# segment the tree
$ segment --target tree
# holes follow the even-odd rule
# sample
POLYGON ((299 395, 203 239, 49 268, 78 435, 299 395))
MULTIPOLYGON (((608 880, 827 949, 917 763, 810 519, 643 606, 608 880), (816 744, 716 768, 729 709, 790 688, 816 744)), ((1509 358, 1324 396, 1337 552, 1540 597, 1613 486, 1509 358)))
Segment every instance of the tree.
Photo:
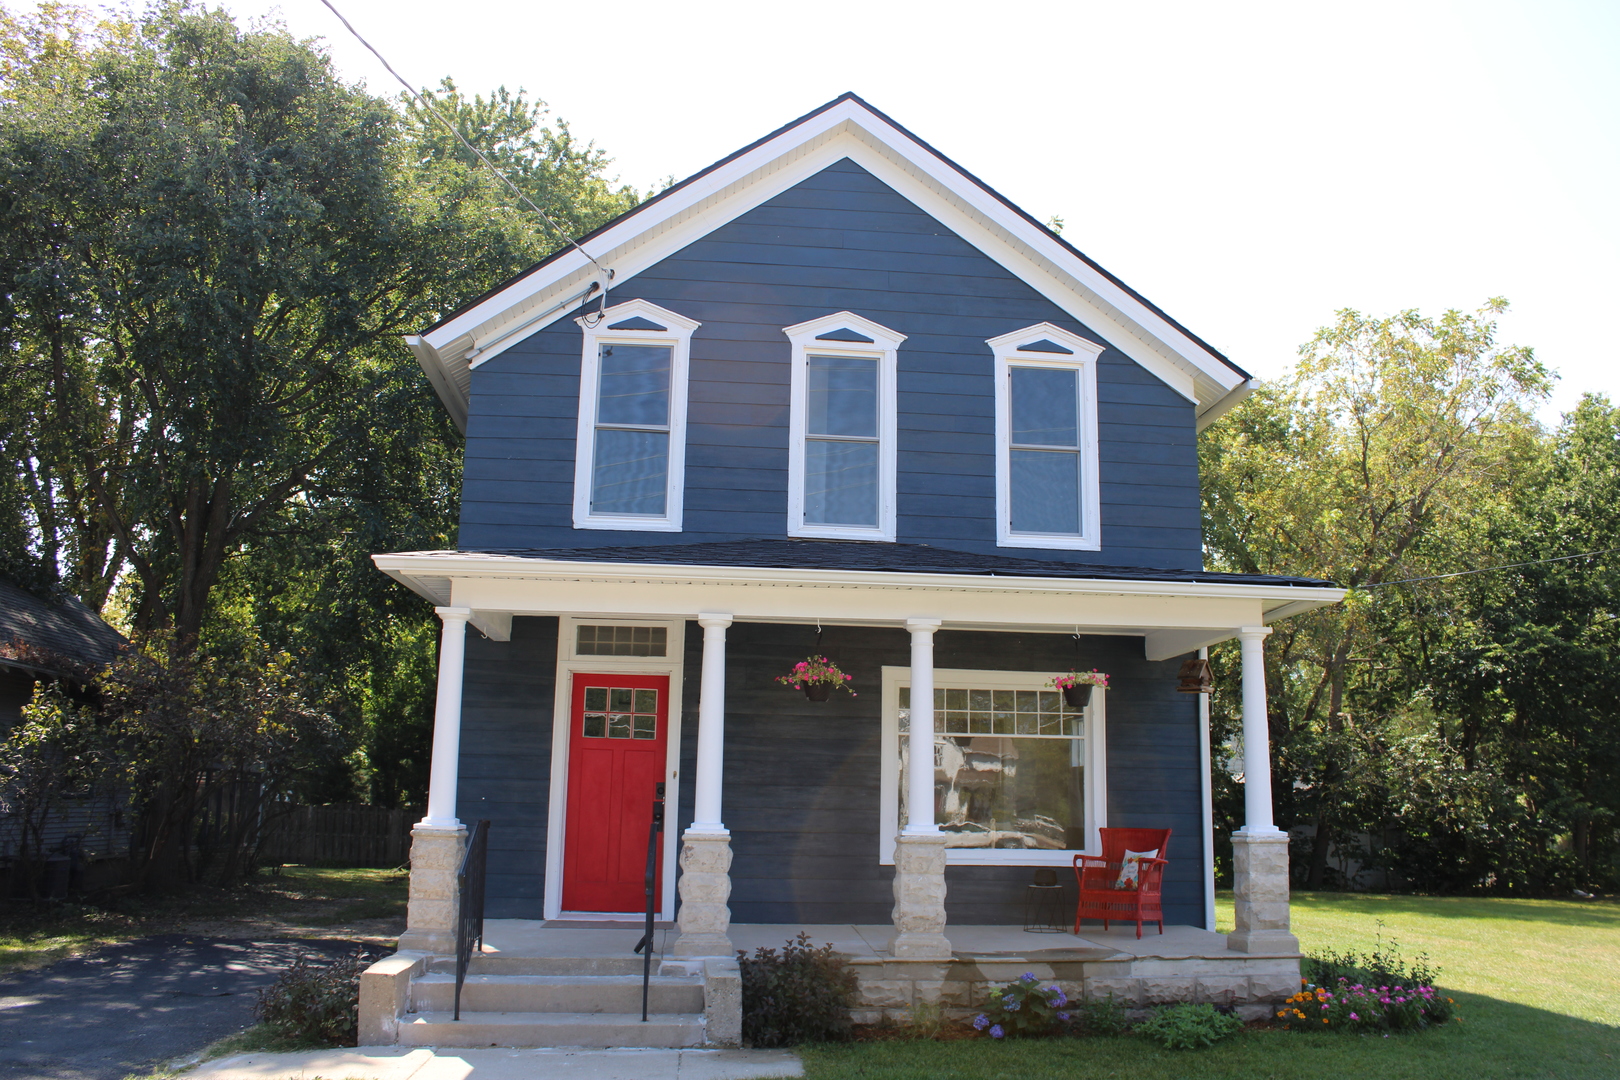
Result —
MULTIPOLYGON (((241 31, 226 14, 171 2, 136 21, 89 25, 72 9, 47 7, 29 20, 4 15, 0 101, 0 380, 10 389, 3 446, 19 480, 6 527, 30 535, 36 563, 63 568, 71 590, 99 606, 127 566, 136 633, 172 626, 183 649, 195 647, 228 560, 248 548, 269 552, 310 518, 307 507, 363 509, 421 485, 394 479, 438 472, 460 443, 399 338, 541 254, 556 241, 496 193, 496 184, 391 105, 340 82, 326 57, 275 28, 241 31)), ((585 223, 634 202, 629 190, 610 191, 600 177, 606 159, 567 134, 532 136, 537 107, 502 92, 493 102, 450 100, 457 121, 500 137, 507 161, 535 158, 523 179, 554 208, 587 196, 572 220, 585 223)))
POLYGON ((1268 646, 1268 683, 1274 690, 1270 718, 1279 822, 1315 824, 1306 882, 1317 887, 1325 880, 1327 851, 1336 832, 1364 824, 1379 732, 1356 721, 1360 709, 1385 717, 1394 709, 1390 697, 1413 689, 1385 675, 1387 637, 1400 612, 1379 586, 1493 558, 1490 525, 1509 512, 1516 479, 1535 458, 1539 430, 1528 408, 1546 393, 1550 376, 1528 348, 1498 346, 1494 318, 1507 304, 1494 299, 1477 315, 1451 311, 1434 320, 1411 311, 1380 319, 1348 310, 1304 347, 1294 375, 1262 389, 1206 434, 1200 447, 1209 561, 1224 570, 1327 577, 1352 590, 1345 603, 1282 623, 1268 646))

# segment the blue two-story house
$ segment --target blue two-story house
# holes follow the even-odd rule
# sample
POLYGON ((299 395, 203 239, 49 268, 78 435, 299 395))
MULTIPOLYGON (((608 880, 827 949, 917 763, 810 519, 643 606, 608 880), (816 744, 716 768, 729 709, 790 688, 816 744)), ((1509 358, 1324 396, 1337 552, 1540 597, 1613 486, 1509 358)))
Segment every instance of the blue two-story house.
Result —
POLYGON ((1163 897, 1166 922, 1214 930, 1206 697, 1177 691, 1179 666, 1211 643, 1243 637, 1249 819, 1240 849, 1238 951, 1288 953, 1286 877, 1278 901, 1274 853, 1287 842, 1271 825, 1261 647, 1269 622, 1340 598, 1328 582, 1203 571, 1196 436, 1251 389, 1243 370, 1041 224, 861 99, 847 94, 687 179, 407 340, 467 439, 458 550, 377 555, 378 567, 433 601, 444 621, 429 811, 417 830, 408 950, 445 952, 455 903, 447 885, 468 821, 490 820, 487 915, 562 926, 635 918, 644 905, 643 877, 654 785, 667 784, 671 824, 658 844, 657 917, 677 922, 669 956, 729 956, 740 924, 893 926, 892 960, 950 957, 953 927, 1021 924, 1034 871, 1054 867, 1072 886, 1074 854, 1098 852, 1102 827, 1171 828, 1163 897), (825 656, 851 678, 823 702, 778 681, 798 660, 825 656), (1079 709, 1049 685, 1056 674, 1096 669, 1110 679, 1079 709), (917 723, 916 701, 933 701, 932 723, 917 723))

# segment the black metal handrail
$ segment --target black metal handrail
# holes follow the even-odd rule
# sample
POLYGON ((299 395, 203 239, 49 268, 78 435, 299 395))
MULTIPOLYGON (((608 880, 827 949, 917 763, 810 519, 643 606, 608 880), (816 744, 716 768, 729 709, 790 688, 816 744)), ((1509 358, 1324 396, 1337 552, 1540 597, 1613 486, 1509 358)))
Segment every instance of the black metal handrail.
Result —
POLYGON ((664 826, 664 814, 665 782, 656 783, 650 826, 644 882, 645 896, 645 931, 634 950, 644 956, 642 1022, 647 1022, 650 987, 650 972, 654 938, 657 839, 664 826))
POLYGON ((456 970, 453 1020, 459 1021, 461 993, 474 948, 482 950, 487 844, 490 821, 486 819, 476 822, 457 873, 458 916, 456 934, 456 970))

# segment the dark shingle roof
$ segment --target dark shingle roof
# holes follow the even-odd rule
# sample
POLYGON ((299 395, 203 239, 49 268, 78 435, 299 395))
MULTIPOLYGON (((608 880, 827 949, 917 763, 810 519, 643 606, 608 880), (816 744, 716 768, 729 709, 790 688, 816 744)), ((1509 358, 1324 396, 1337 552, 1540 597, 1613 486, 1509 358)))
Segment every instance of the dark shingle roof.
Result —
POLYGON ((25 647, 25 654, 11 659, 28 667, 50 666, 41 662, 40 653, 62 658, 91 667, 100 667, 111 661, 125 638, 78 599, 68 596, 46 600, 26 591, 7 581, 0 580, 0 651, 0 663, 4 663, 10 646, 19 643, 25 647))
POLYGON ((1108 566, 972 553, 917 544, 800 539, 755 539, 687 544, 548 549, 477 549, 477 553, 541 559, 679 565, 917 573, 1280 586, 1333 587, 1334 583, 1320 579, 1260 574, 1237 574, 1206 571, 1108 566))

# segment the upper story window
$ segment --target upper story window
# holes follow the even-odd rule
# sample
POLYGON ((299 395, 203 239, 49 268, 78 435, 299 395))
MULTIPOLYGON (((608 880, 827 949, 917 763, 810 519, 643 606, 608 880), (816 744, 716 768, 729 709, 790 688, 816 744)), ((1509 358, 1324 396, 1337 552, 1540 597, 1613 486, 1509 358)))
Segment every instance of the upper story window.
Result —
POLYGON ((789 468, 789 536, 893 541, 895 537, 896 385, 897 349, 905 336, 847 311, 784 328, 792 344, 789 468))
POLYGON ((592 326, 586 318, 578 319, 584 338, 580 388, 573 517, 575 528, 665 531, 681 530, 689 341, 699 323, 641 299, 613 306, 592 326))
POLYGON ((988 341, 995 356, 997 446, 997 541, 999 546, 1100 550, 1095 362, 1104 347, 1045 322, 988 341))

